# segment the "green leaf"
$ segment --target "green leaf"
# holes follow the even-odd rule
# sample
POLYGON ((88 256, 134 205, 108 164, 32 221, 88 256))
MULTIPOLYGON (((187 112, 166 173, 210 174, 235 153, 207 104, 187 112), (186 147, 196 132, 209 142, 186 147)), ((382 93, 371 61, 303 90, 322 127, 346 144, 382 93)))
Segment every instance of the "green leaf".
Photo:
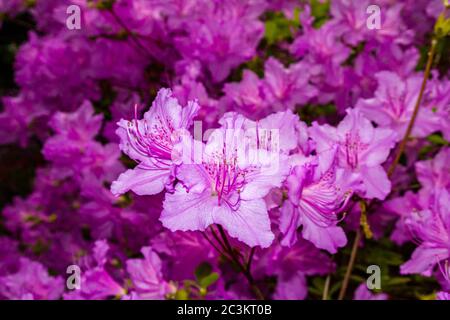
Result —
POLYGON ((446 140, 440 135, 436 134, 433 134, 429 136, 428 135, 427 140, 430 142, 434 144, 447 146, 448 144, 449 146, 449 142, 446 140))
POLYGON ((411 281, 411 279, 406 277, 393 277, 395 278, 390 278, 390 279, 386 281, 385 285, 388 286, 393 286, 405 284, 411 281))
POLYGON ((209 276, 203 277, 200 281, 199 279, 199 284, 202 288, 206 288, 215 283, 219 278, 219 274, 215 272, 212 273, 208 275, 209 276))
POLYGON ((315 18, 314 25, 315 28, 320 28, 329 18, 329 14, 328 16, 330 6, 330 2, 328 0, 324 2, 323 3, 318 0, 311 0, 310 5, 311 3, 311 15, 315 18))
POLYGON ((212 268, 210 264, 206 262, 202 262, 196 269, 195 272, 195 276, 198 282, 200 283, 201 280, 206 277, 210 275, 212 271, 212 268))
POLYGON ((189 298, 189 293, 188 291, 184 289, 181 289, 177 291, 175 295, 175 299, 178 300, 188 300, 189 298))
POLYGON ((445 13, 441 13, 436 22, 434 29, 435 34, 438 39, 441 38, 442 38, 450 34, 450 18, 448 18, 443 14, 445 13))
POLYGON ((294 24, 294 20, 290 21, 281 13, 276 13, 275 15, 265 22, 265 38, 268 44, 271 45, 277 42, 285 40, 291 37, 291 32, 290 27, 294 24))

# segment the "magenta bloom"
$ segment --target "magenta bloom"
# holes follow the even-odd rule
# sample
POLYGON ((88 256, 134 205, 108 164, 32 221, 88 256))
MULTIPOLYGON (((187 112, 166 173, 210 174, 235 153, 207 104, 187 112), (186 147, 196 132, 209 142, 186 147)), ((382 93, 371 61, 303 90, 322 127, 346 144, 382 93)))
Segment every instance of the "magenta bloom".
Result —
POLYGON ((277 288, 274 294, 275 299, 300 300, 306 297, 308 290, 306 277, 310 275, 322 275, 335 271, 335 266, 326 253, 322 252, 308 241, 301 238, 291 247, 280 246, 279 244, 271 246, 270 249, 255 258, 255 274, 277 275, 277 288))
POLYGON ((384 293, 375 294, 370 291, 367 287, 366 283, 361 283, 355 291, 353 300, 388 300, 388 295, 384 293))
POLYGON ((163 212, 160 219, 164 226, 173 231, 180 230, 204 230, 213 223, 220 224, 228 231, 229 235, 238 239, 250 246, 268 247, 274 238, 270 228, 270 222, 264 198, 272 188, 280 187, 288 172, 289 167, 281 155, 276 155, 280 162, 276 164, 275 168, 265 168, 264 164, 273 165, 271 155, 262 151, 262 161, 253 163, 237 150, 244 139, 243 129, 247 119, 236 114, 225 118, 222 128, 215 130, 209 139, 205 147, 201 164, 181 165, 177 171, 177 177, 182 183, 177 184, 175 193, 166 195, 163 212))
POLYGON ((119 176, 117 180, 112 183, 111 190, 114 195, 119 195, 131 190, 139 195, 150 195, 160 193, 171 179, 173 167, 173 154, 174 146, 180 142, 181 135, 185 134, 197 112, 199 107, 197 103, 190 101, 184 109, 180 106, 169 89, 161 89, 152 105, 151 109, 145 113, 142 120, 127 121, 122 119, 118 124, 119 128, 117 133, 121 139, 120 147, 123 152, 139 163, 136 168, 128 170, 119 176))
POLYGON ((80 290, 74 290, 64 294, 64 300, 96 300, 116 298, 120 298, 126 294, 126 290, 110 273, 107 269, 108 255, 110 252, 110 248, 106 240, 97 240, 94 244, 90 255, 81 258, 79 262, 77 262, 87 269, 81 272, 80 290))
POLYGON ((303 159, 295 166, 287 180, 288 194, 289 200, 285 202, 281 210, 280 223, 280 229, 284 236, 282 244, 290 246, 294 244, 297 240, 297 229, 303 225, 302 233, 303 237, 313 243, 316 247, 327 250, 332 253, 336 252, 337 248, 345 246, 347 240, 344 232, 341 227, 336 226, 339 220, 338 215, 344 208, 352 193, 351 189, 342 184, 343 179, 339 176, 344 172, 335 166, 334 154, 330 159, 317 159, 316 157, 303 159))
POLYGON ((149 247, 144 247, 141 251, 144 256, 144 259, 132 259, 127 261, 127 271, 130 273, 132 282, 134 286, 134 290, 140 299, 150 300, 153 299, 164 299, 166 294, 168 294, 171 290, 168 283, 163 280, 161 269, 161 261, 157 254, 149 247))
POLYGON ((307 64, 300 62, 289 67, 290 68, 285 68, 279 61, 273 58, 269 58, 265 65, 265 77, 263 82, 265 95, 273 108, 277 111, 289 109, 294 110, 297 104, 304 104, 314 97, 318 94, 318 90, 309 83, 309 77, 312 72, 307 64))
POLYGON ((52 118, 49 124, 56 134, 48 139, 46 141, 43 151, 44 156, 49 160, 61 165, 66 165, 78 160, 87 153, 94 149, 98 149, 100 145, 94 141, 94 137, 98 134, 103 119, 101 115, 95 115, 91 102, 86 100, 75 112, 70 113, 58 112, 52 118))
POLYGON ((416 162, 415 167, 417 176, 423 188, 430 192, 434 189, 438 190, 441 189, 445 189, 450 190, 450 172, 449 168, 450 160, 450 148, 443 148, 433 159, 422 161, 416 162))
POLYGON ((361 41, 378 41, 384 43, 394 42, 400 44, 408 44, 412 41, 414 34, 412 30, 408 30, 401 18, 401 11, 404 5, 400 3, 389 5, 381 6, 380 11, 380 29, 370 29, 367 27, 368 15, 366 11, 369 6, 375 4, 380 5, 381 1, 357 0, 359 1, 343 0, 332 1, 330 10, 332 15, 340 28, 344 30, 344 38, 345 42, 354 45, 361 41))
MULTIPOLYGON (((398 133, 397 140, 400 140, 403 136, 410 120, 418 97, 423 76, 415 74, 405 79, 393 72, 387 71, 382 71, 375 75, 378 81, 378 87, 373 98, 361 99, 357 102, 356 106, 364 115, 368 119, 375 122, 379 127, 392 129, 398 133)), ((441 129, 441 120, 438 113, 432 111, 435 105, 435 101, 427 101, 429 93, 427 91, 411 135, 418 137, 424 137, 433 132, 441 129)))
POLYGON ((259 119, 263 116, 267 115, 272 111, 267 100, 264 88, 264 83, 256 74, 249 70, 244 70, 242 80, 240 83, 225 83, 223 91, 225 92, 225 96, 221 102, 225 104, 230 111, 239 111, 245 116, 253 120, 259 119))
POLYGON ((214 266, 218 254, 202 235, 198 232, 172 232, 167 229, 156 237, 152 239, 151 244, 152 250, 156 252, 161 256, 166 258, 170 257, 171 261, 164 270, 166 275, 171 279, 177 281, 181 281, 187 279, 195 279, 195 270, 202 262, 207 262, 214 266))
POLYGON ((228 75, 232 68, 236 67, 241 63, 249 59, 255 54, 255 50, 259 41, 263 37, 264 25, 257 19, 264 9, 265 4, 248 1, 228 1, 226 2, 214 0, 215 1, 207 1, 201 4, 191 4, 195 7, 198 6, 197 17, 191 18, 183 24, 183 30, 186 35, 176 37, 174 40, 177 48, 187 60, 199 60, 205 66, 214 82, 219 82, 224 80, 228 75))
POLYGON ((374 198, 384 199, 390 191, 391 184, 383 167, 381 166, 388 157, 390 149, 394 147, 397 136, 392 130, 385 128, 374 128, 370 121, 366 119, 360 111, 356 109, 347 109, 347 115, 336 128, 326 124, 321 126, 314 122, 310 130, 310 134, 312 138, 317 144, 316 148, 319 155, 330 153, 337 147, 337 166, 354 175, 352 176, 363 184, 356 190, 368 199, 374 198))
POLYGON ((439 292, 438 292, 436 296, 436 300, 450 300, 450 293, 448 292, 441 291, 439 292))
POLYGON ((430 198, 429 207, 419 211, 414 211, 407 217, 405 222, 415 240, 420 242, 420 244, 413 253, 411 259, 401 266, 401 274, 420 273, 426 275, 430 275, 435 265, 441 261, 450 257, 450 251, 449 247, 450 239, 450 195, 449 191, 445 189, 440 189, 435 196, 430 198))
POLYGON ((0 277, 0 296, 13 300, 54 300, 59 299, 64 289, 64 280, 60 277, 51 277, 44 266, 37 262, 31 260, 27 258, 21 257, 18 262, 19 266, 17 272, 0 277))

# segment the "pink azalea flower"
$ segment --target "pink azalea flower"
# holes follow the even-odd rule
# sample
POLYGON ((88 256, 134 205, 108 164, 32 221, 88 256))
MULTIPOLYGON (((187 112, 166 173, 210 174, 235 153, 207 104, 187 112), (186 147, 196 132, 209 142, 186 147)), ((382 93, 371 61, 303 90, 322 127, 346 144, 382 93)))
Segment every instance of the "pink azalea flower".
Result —
POLYGON ((194 279, 196 269, 201 263, 206 262, 210 263, 213 266, 217 258, 217 253, 214 249, 199 232, 173 232, 166 230, 151 240, 151 245, 153 250, 161 256, 168 257, 172 259, 170 264, 165 269, 165 273, 173 280, 177 280, 181 281, 187 279, 194 279))
MULTIPOLYGON (((378 87, 373 98, 361 99, 357 102, 356 106, 364 115, 368 119, 375 122, 380 128, 388 128, 394 130, 398 133, 397 140, 400 140, 403 136, 410 120, 419 94, 423 76, 418 74, 412 75, 405 79, 393 72, 387 71, 381 71, 375 75, 378 81, 378 87)), ((411 135, 417 137, 424 137, 433 132, 438 131, 441 127, 441 120, 438 114, 432 111, 435 102, 427 101, 427 95, 430 94, 426 92, 423 104, 419 111, 419 113, 411 135)))
POLYGON ((323 253, 308 241, 301 239, 292 247, 272 246, 270 250, 264 254, 255 265, 258 264, 263 268, 268 275, 272 274, 277 275, 277 287, 274 296, 275 299, 298 300, 304 299, 307 295, 308 289, 306 276, 313 275, 323 275, 331 272, 335 270, 335 265, 324 252, 323 253))
POLYGON ((144 256, 144 259, 131 259, 127 261, 127 270, 131 277, 132 282, 134 286, 134 289, 140 299, 149 300, 164 299, 166 294, 170 293, 172 290, 169 285, 163 278, 161 270, 161 261, 158 255, 149 247, 144 247, 141 251, 144 256))
POLYGON ((422 187, 430 191, 434 189, 438 189, 437 190, 445 188, 450 191, 450 172, 449 168, 450 158, 450 148, 443 148, 433 159, 422 161, 416 162, 415 167, 417 176, 422 187))
POLYGON ((344 232, 341 227, 336 226, 339 220, 338 215, 344 208, 352 193, 351 189, 343 185, 340 181, 345 181, 339 176, 344 172, 335 166, 334 154, 330 159, 323 159, 319 162, 318 157, 306 158, 296 165, 287 179, 287 183, 289 200, 285 202, 281 210, 280 223, 280 229, 284 236, 281 244, 291 246, 297 241, 297 229, 303 225, 302 233, 303 237, 313 243, 316 247, 327 250, 332 253, 336 252, 337 248, 345 246, 347 240, 344 232))
POLYGON ((363 0, 354 1, 348 0, 332 1, 330 10, 332 15, 340 28, 344 29, 344 38, 347 43, 354 45, 361 41, 366 40, 366 41, 375 40, 382 43, 394 42, 403 45, 410 44, 413 38, 414 34, 412 30, 408 30, 401 19, 401 15, 404 4, 399 3, 387 6, 381 6, 381 1, 373 3, 375 1, 363 0), (380 29, 368 29, 367 22, 369 16, 366 11, 368 7, 373 4, 380 4, 380 29))
POLYGON ((110 298, 120 298, 126 294, 126 289, 116 281, 107 270, 106 266, 108 259, 107 255, 110 250, 108 243, 104 240, 97 240, 94 244, 91 255, 82 258, 79 262, 83 267, 86 267, 86 271, 81 272, 80 290, 74 290, 64 294, 64 300, 100 300, 110 298))
POLYGON ((59 299, 64 289, 64 280, 60 277, 51 277, 44 266, 37 262, 31 260, 27 258, 21 257, 18 262, 19 266, 17 272, 0 277, 0 295, 7 299, 18 300, 54 300, 59 299))
POLYGON ((265 4, 261 2, 245 1, 208 1, 203 4, 192 5, 199 8, 198 15, 189 18, 189 22, 183 25, 183 34, 174 38, 176 48, 181 52, 183 56, 189 59, 201 61, 204 66, 209 72, 214 82, 221 82, 227 77, 232 68, 236 67, 241 63, 249 59, 254 55, 258 43, 262 37, 264 32, 264 25, 256 18, 262 13, 265 8, 265 4))
POLYGON ((174 165, 173 158, 174 146, 180 142, 180 136, 186 133, 199 108, 198 104, 191 101, 183 108, 179 105, 169 89, 161 89, 152 105, 151 109, 145 113, 142 120, 127 121, 123 119, 118 123, 119 127, 117 133, 121 139, 120 147, 123 152, 139 163, 138 166, 121 174, 111 186, 111 190, 114 195, 119 195, 131 190, 139 195, 150 195, 160 193, 170 181, 174 165))
POLYGON ((318 90, 309 83, 309 77, 312 72, 307 64, 300 62, 289 67, 290 68, 285 68, 279 61, 273 58, 269 58, 265 64, 265 76, 263 82, 265 95, 272 106, 276 110, 295 109, 296 104, 304 104, 314 97, 318 94, 318 90))
POLYGON ((419 211, 413 211, 405 222, 416 241, 420 241, 420 244, 413 253, 411 259, 402 265, 400 270, 402 274, 419 273, 430 276, 435 265, 441 261, 450 257, 450 251, 449 247, 450 239, 450 227, 449 223, 450 213, 450 195, 449 191, 445 189, 441 189, 435 196, 430 198, 429 207, 419 211))
POLYGON ((375 294, 370 291, 367 287, 366 283, 361 283, 355 291, 353 300, 388 300, 388 295, 384 293, 375 294))
POLYGON ((317 144, 316 148, 319 155, 333 152, 334 148, 337 147, 337 165, 352 174, 358 180, 363 184, 358 191, 366 198, 377 198, 383 200, 389 193, 391 188, 391 184, 382 165, 388 157, 390 149, 394 147, 397 135, 392 130, 385 128, 374 128, 370 121, 366 119, 360 111, 356 109, 347 109, 347 115, 336 128, 327 124, 320 126, 315 122, 310 129, 310 134, 312 138, 317 144))
POLYGON ((239 111, 245 116, 253 120, 257 120, 264 116, 269 114, 272 110, 270 107, 265 93, 263 80, 259 79, 255 73, 249 70, 243 70, 242 82, 238 83, 226 83, 224 86, 225 97, 220 101, 226 105, 229 111, 239 111))
POLYGON ((250 161, 244 158, 242 152, 237 152, 244 140, 243 128, 248 120, 241 116, 235 114, 225 118, 222 128, 214 131, 210 137, 204 149, 202 164, 182 165, 177 169, 177 177, 181 182, 176 187, 175 193, 166 195, 163 212, 160 219, 164 226, 173 231, 180 230, 204 230, 210 225, 215 223, 223 226, 227 231, 229 235, 236 238, 250 246, 268 247, 274 238, 270 228, 270 222, 264 198, 272 188, 280 187, 288 172, 289 168, 283 155, 276 155, 279 160, 275 168, 266 169, 263 164, 273 165, 272 160, 268 153, 262 152, 262 163, 250 161))
POLYGON ((450 300, 450 293, 448 292, 441 291, 439 292, 438 292, 436 296, 436 300, 450 300))

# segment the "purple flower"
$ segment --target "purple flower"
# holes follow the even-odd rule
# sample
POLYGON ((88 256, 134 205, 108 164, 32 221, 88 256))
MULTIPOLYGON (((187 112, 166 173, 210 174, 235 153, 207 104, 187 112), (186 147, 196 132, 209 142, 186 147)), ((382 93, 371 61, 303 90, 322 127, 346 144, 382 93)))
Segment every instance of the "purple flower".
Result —
POLYGON ((310 129, 310 135, 317 144, 316 148, 319 155, 335 152, 333 148, 337 148, 337 166, 344 169, 362 184, 356 191, 360 192, 363 196, 370 199, 373 198, 384 199, 390 191, 391 184, 382 165, 388 157, 390 149, 394 147, 397 136, 392 130, 385 128, 374 128, 372 124, 363 115, 358 109, 347 109, 347 115, 340 123, 337 128, 332 127, 326 124, 321 126, 315 122, 310 129))
POLYGON ((370 291, 367 287, 366 283, 361 283, 355 291, 353 300, 388 300, 388 295, 383 293, 375 294, 370 291))
POLYGON ((0 2, 0 12, 3 14, 7 14, 12 17, 13 17, 22 11, 23 11, 24 7, 24 3, 20 0, 11 0, 5 1, 7 0, 3 0, 1 1, 0 2))
POLYGON ((195 270, 202 262, 207 262, 213 265, 216 263, 217 253, 214 249, 199 232, 173 232, 166 230, 151 240, 152 249, 160 255, 166 263, 165 272, 171 280, 175 280, 182 281, 186 279, 195 279, 195 270))
POLYGON ((0 144, 19 143, 19 145, 23 147, 27 146, 29 137, 35 134, 42 139, 46 138, 45 130, 41 130, 46 127, 46 121, 48 121, 49 110, 41 102, 37 101, 33 92, 26 92, 26 91, 15 97, 2 97, 4 108, 0 114, 0 121, 3 124, 0 129, 0 144))
POLYGON ((180 103, 184 105, 188 104, 190 100, 196 100, 201 107, 198 111, 197 115, 197 119, 204 121, 208 128, 215 124, 222 113, 222 109, 218 103, 215 99, 210 98, 202 82, 197 82, 199 81, 193 79, 188 76, 182 76, 180 84, 173 87, 173 94, 175 98, 177 98, 180 103))
POLYGON ((137 120, 137 114, 135 120, 131 121, 122 120, 118 123, 119 127, 117 133, 121 139, 120 149, 131 158, 139 163, 138 166, 121 174, 111 186, 111 190, 114 195, 119 195, 131 190, 139 195, 150 195, 160 193, 170 181, 174 167, 173 158, 174 146, 180 142, 180 135, 185 134, 197 112, 199 107, 195 102, 190 101, 186 107, 182 108, 176 99, 172 97, 172 92, 167 89, 161 89, 152 105, 151 109, 145 113, 143 120, 137 120))
POLYGON ((434 189, 438 190, 441 189, 445 189, 450 190, 450 172, 449 168, 450 158, 450 148, 443 148, 433 159, 422 161, 416 162, 415 165, 416 173, 422 188, 430 191, 434 189))
POLYGON ((59 299, 64 289, 64 280, 60 277, 51 277, 43 266, 39 263, 31 260, 27 258, 21 257, 18 263, 18 269, 13 273, 6 275, 0 277, 0 295, 7 299, 18 300, 54 300, 59 299))
MULTIPOLYGON (((364 115, 368 119, 375 122, 380 128, 388 128, 394 130, 398 133, 397 138, 399 141, 403 136, 410 120, 419 94, 423 76, 415 74, 405 79, 394 73, 389 71, 381 71, 374 76, 378 79, 378 87, 373 98, 361 99, 357 102, 356 106, 364 115)), ((441 118, 432 111, 432 103, 428 102, 425 95, 424 103, 421 107, 411 135, 418 137, 424 137, 431 133, 440 129, 441 118)))
POLYGON ((277 299, 297 300, 305 298, 308 290, 306 276, 315 275, 322 275, 335 271, 335 266, 327 255, 319 250, 307 240, 300 239, 291 247, 285 247, 278 244, 271 246, 267 251, 263 252, 256 256, 254 264, 255 276, 277 276, 277 288, 273 297, 277 299))
POLYGON ((94 110, 90 101, 85 101, 75 113, 67 113, 59 112, 55 114, 49 124, 56 134, 48 139, 44 147, 43 152, 47 159, 59 164, 66 164, 76 158, 80 158, 93 143, 93 139, 100 129, 102 119, 102 115, 94 115, 94 110))
POLYGON ((404 5, 399 3, 388 6, 383 6, 379 3, 380 7, 380 29, 369 29, 367 26, 369 15, 366 10, 369 6, 378 3, 373 3, 368 0, 353 1, 347 0, 338 0, 332 2, 330 12, 338 26, 343 29, 344 41, 354 46, 359 42, 364 40, 369 41, 376 41, 382 43, 391 42, 395 42, 403 45, 411 43, 414 34, 412 30, 408 30, 401 19, 401 11, 404 5))
POLYGON ((198 16, 191 19, 183 25, 185 36, 179 36, 174 39, 177 48, 185 58, 192 60, 199 60, 205 66, 214 82, 219 82, 224 80, 228 75, 232 68, 236 67, 243 62, 251 58, 255 53, 256 46, 263 35, 264 25, 257 19, 264 9, 265 3, 254 3, 251 1, 237 1, 233 0, 225 2, 215 0, 204 3, 200 8, 198 16))
POLYGON ((310 18, 308 9, 301 16, 301 20, 305 22, 303 34, 297 37, 290 48, 292 54, 299 57, 305 57, 308 62, 320 65, 318 66, 314 65, 315 68, 326 68, 329 63, 333 65, 338 65, 345 61, 350 54, 351 50, 342 43, 339 39, 341 37, 343 30, 337 27, 334 21, 328 22, 318 29, 313 28, 309 22, 310 18))
POLYGON ((108 243, 104 240, 99 240, 95 242, 90 256, 85 257, 81 261, 83 265, 87 270, 82 270, 81 274, 80 289, 64 294, 64 300, 98 300, 110 298, 120 298, 126 294, 126 289, 121 286, 113 277, 107 269, 108 257, 110 250, 108 243))
POLYGON ((281 210, 280 223, 280 229, 284 236, 281 244, 291 246, 297 241, 297 229, 301 226, 303 226, 302 232, 303 238, 312 242, 316 247, 327 250, 332 253, 336 252, 337 248, 345 246, 347 240, 344 232, 341 227, 336 226, 339 221, 338 215, 344 208, 352 193, 351 189, 339 182, 345 180, 340 177, 342 171, 335 166, 334 154, 330 159, 317 159, 317 157, 304 158, 295 166, 287 180, 288 194, 289 200, 285 201, 281 210))
POLYGON ((388 70, 394 72, 403 78, 406 78, 412 75, 420 57, 418 50, 414 47, 409 47, 406 49, 394 43, 384 43, 375 45, 365 45, 363 51, 356 57, 355 62, 354 71, 358 79, 354 84, 358 89, 353 89, 356 93, 352 102, 353 106, 357 101, 359 97, 364 99, 373 98, 373 95, 377 88, 378 82, 376 75, 378 72, 388 70))
POLYGON ((450 293, 448 292, 441 291, 436 294, 436 300, 450 300, 450 293))
POLYGON ((419 274, 430 275, 435 265, 441 261, 450 257, 450 251, 448 245, 450 241, 450 227, 449 222, 450 212, 449 208, 450 202, 450 194, 448 190, 442 189, 435 194, 435 196, 430 198, 429 206, 420 211, 412 211, 406 219, 405 223, 416 241, 420 241, 420 244, 413 253, 411 259, 402 265, 400 270, 402 274, 421 273, 419 274))
POLYGON ((213 223, 220 224, 228 231, 229 235, 236 238, 250 246, 268 247, 274 238, 270 228, 270 222, 265 203, 263 199, 272 188, 280 187, 287 174, 289 167, 283 159, 282 155, 277 154, 276 159, 280 161, 273 167, 266 168, 264 165, 272 166, 274 153, 263 150, 259 153, 261 161, 251 161, 254 151, 251 147, 243 146, 245 137, 243 131, 247 119, 235 114, 224 118, 223 126, 212 133, 205 147, 201 164, 181 165, 177 171, 177 177, 182 183, 177 184, 175 194, 167 194, 164 203, 164 209, 161 215, 161 221, 163 225, 173 231, 180 230, 204 230, 213 223), (250 153, 249 160, 244 157, 245 153, 241 152, 243 147, 250 153))
POLYGON ((249 70, 244 70, 242 81, 239 83, 226 83, 224 86, 225 97, 221 101, 228 106, 229 111, 239 111, 245 116, 253 120, 257 120, 264 116, 268 115, 272 109, 271 109, 267 100, 264 88, 264 82, 258 78, 256 74, 249 70))
POLYGON ((144 256, 144 259, 131 259, 127 261, 127 270, 131 277, 131 280, 133 284, 133 289, 140 299, 147 300, 164 299, 166 294, 170 293, 172 290, 167 282, 164 281, 161 271, 161 261, 157 254, 149 247, 144 247, 141 251, 144 256))
POLYGON ((318 93, 317 89, 309 83, 309 76, 311 73, 309 66, 307 64, 300 62, 291 66, 287 69, 277 60, 273 58, 269 58, 265 64, 265 76, 263 82, 265 95, 269 103, 275 111, 290 109, 294 111, 296 104, 304 104, 317 95, 318 93))
POLYGON ((63 167, 72 169, 76 176, 88 175, 110 181, 124 168, 118 161, 120 153, 117 149, 117 144, 114 143, 103 145, 94 140, 101 128, 103 117, 100 115, 95 115, 92 105, 89 101, 85 101, 75 112, 69 113, 58 112, 52 118, 49 124, 56 134, 46 140, 44 147, 42 151, 45 157, 56 165, 63 167))

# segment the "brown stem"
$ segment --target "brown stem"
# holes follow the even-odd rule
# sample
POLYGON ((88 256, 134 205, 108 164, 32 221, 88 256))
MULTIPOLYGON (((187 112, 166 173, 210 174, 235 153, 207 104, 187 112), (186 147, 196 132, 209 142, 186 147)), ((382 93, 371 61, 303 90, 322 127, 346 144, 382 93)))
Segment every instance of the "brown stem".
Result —
POLYGON ((228 251, 228 249, 226 245, 224 244, 215 231, 213 227, 211 227, 211 232, 216 241, 218 242, 222 249, 224 253, 227 253, 228 251))
POLYGON ((328 300, 329 295, 329 291, 331 276, 332 275, 328 274, 325 281, 323 293, 322 298, 322 300, 328 300))
POLYGON ((229 253, 233 260, 232 260, 239 268, 249 283, 250 286, 257 299, 261 300, 265 300, 264 296, 259 288, 256 284, 251 274, 250 270, 243 265, 239 258, 240 257, 237 257, 235 252, 228 240, 228 238, 222 226, 221 225, 217 225, 219 232, 222 237, 223 241, 229 252, 229 253))
POLYGON ((251 271, 251 265, 255 251, 255 247, 253 247, 250 252, 250 253, 247 264, 246 268, 250 273, 251 271))
POLYGON ((348 286, 349 281, 356 258, 357 253, 359 244, 360 242, 362 233, 361 228, 358 227, 355 238, 354 240, 352 249, 351 254, 344 279, 340 290, 338 298, 339 300, 343 300, 344 297, 348 286))
POLYGON ((204 237, 213 248, 220 254, 222 254, 221 250, 215 245, 213 241, 209 238, 205 232, 202 232, 202 234, 204 237))
MULTIPOLYGON (((388 170, 388 177, 391 177, 394 172, 396 167, 405 148, 409 137, 413 128, 426 87, 427 82, 430 75, 432 65, 437 46, 438 41, 434 36, 432 39, 431 46, 428 52, 428 57, 420 92, 414 108, 412 116, 408 124, 407 129, 399 146, 393 162, 391 164, 388 170)), ((347 266, 346 273, 341 288, 338 299, 342 300, 345 296, 351 274, 358 250, 358 246, 361 239, 361 226, 359 226, 355 238, 349 262, 347 266)), ((368 206, 366 201, 362 199, 361 209, 370 208, 371 202, 368 206)))
POLYGON ((412 117, 409 122, 407 129, 399 146, 393 162, 391 164, 388 170, 388 177, 391 177, 395 169, 406 146, 409 137, 413 128, 419 109, 426 87, 427 82, 430 75, 431 68, 436 50, 437 44, 438 42, 436 38, 432 38, 431 47, 428 53, 428 58, 425 71, 424 76, 418 98, 416 102, 412 117))
POLYGON ((140 50, 146 55, 150 58, 152 58, 152 56, 145 46, 143 46, 138 38, 131 29, 128 28, 128 27, 116 13, 112 7, 109 11, 116 21, 126 32, 130 37, 131 39, 140 50))

